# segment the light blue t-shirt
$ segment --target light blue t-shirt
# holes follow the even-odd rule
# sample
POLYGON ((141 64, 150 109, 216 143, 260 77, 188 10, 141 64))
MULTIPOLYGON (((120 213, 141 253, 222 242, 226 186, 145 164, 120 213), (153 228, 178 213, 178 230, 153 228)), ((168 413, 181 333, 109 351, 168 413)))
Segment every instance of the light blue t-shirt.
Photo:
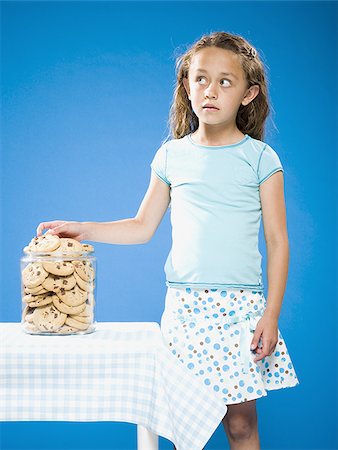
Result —
POLYGON ((173 139, 166 142, 158 149, 150 165, 159 178, 170 186, 171 204, 172 246, 167 258, 164 268, 167 286, 172 286, 221 289, 228 288, 263 290, 261 263, 262 257, 258 247, 258 236, 261 218, 261 206, 259 190, 260 184, 277 171, 284 171, 277 153, 267 144, 246 134, 242 140, 232 145, 216 146, 206 146, 195 143, 190 134, 180 139, 173 139))

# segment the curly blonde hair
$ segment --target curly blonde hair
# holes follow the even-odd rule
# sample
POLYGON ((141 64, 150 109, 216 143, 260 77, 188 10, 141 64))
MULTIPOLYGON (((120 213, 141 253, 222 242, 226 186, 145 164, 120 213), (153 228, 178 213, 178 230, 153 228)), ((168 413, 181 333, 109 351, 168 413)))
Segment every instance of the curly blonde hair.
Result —
POLYGON ((189 68, 193 57, 199 50, 208 47, 216 47, 230 50, 236 54, 240 55, 240 61, 248 84, 248 88, 253 85, 259 85, 259 93, 247 106, 240 105, 236 118, 236 124, 238 128, 243 134, 247 134, 256 139, 263 140, 265 132, 265 122, 270 112, 268 95, 267 80, 263 63, 254 47, 243 37, 225 32, 222 31, 218 32, 214 32, 208 35, 204 35, 194 43, 190 47, 185 53, 176 58, 176 79, 173 100, 170 108, 168 124, 172 138, 178 139, 198 129, 199 120, 193 110, 183 83, 183 79, 188 77, 189 68))

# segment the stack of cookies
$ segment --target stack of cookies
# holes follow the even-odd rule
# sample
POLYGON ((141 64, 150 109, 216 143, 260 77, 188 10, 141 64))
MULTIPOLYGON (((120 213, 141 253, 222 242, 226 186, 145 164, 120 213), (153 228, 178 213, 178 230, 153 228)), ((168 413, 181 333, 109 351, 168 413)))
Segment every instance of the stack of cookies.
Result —
POLYGON ((82 244, 77 240, 69 238, 62 238, 58 236, 47 233, 38 237, 34 237, 24 251, 27 256, 23 257, 21 261, 22 298, 23 305, 22 322, 24 331, 33 334, 62 334, 87 333, 93 331, 94 308, 95 302, 94 296, 95 280, 95 258, 88 254, 95 249, 89 244, 82 244))

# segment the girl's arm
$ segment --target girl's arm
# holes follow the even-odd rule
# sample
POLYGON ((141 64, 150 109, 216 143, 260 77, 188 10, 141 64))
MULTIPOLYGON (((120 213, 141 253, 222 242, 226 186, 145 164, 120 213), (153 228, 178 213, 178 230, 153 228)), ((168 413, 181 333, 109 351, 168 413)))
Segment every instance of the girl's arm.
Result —
POLYGON ((251 344, 251 348, 256 354, 254 361, 257 362, 274 351, 278 340, 278 320, 282 304, 286 284, 288 269, 289 251, 286 221, 286 213, 284 195, 284 186, 283 173, 280 170, 272 175, 260 185, 260 192, 264 230, 267 249, 268 262, 267 267, 268 285, 267 304, 263 315, 257 324, 251 344), (258 346, 261 338, 262 345, 258 346))
POLYGON ((267 250, 267 267, 268 289, 266 315, 270 315, 278 320, 281 308, 287 280, 289 256, 289 249, 286 220, 286 211, 284 195, 284 181, 282 172, 278 171, 260 185, 260 193, 264 231, 267 250))
POLYGON ((59 235, 61 237, 70 237, 80 241, 83 240, 113 244, 142 244, 147 242, 151 239, 159 225, 167 209, 170 202, 170 190, 169 185, 162 181, 151 170, 151 179, 146 193, 135 217, 109 222, 85 222, 61 221, 43 222, 38 225, 37 230, 37 236, 41 236, 43 229, 48 229, 50 233, 59 235))

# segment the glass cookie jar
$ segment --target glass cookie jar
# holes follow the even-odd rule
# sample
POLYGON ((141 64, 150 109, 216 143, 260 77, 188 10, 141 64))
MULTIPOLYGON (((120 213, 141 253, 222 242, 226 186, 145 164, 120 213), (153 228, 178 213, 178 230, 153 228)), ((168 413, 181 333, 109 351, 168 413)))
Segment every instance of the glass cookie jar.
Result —
POLYGON ((21 277, 22 311, 21 326, 23 331, 29 334, 46 335, 56 335, 87 334, 95 331, 94 311, 96 294, 96 258, 91 251, 72 252, 71 254, 52 252, 31 252, 25 247, 25 255, 20 259, 21 277))

